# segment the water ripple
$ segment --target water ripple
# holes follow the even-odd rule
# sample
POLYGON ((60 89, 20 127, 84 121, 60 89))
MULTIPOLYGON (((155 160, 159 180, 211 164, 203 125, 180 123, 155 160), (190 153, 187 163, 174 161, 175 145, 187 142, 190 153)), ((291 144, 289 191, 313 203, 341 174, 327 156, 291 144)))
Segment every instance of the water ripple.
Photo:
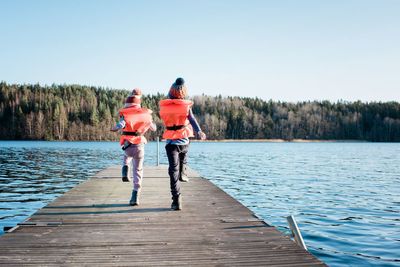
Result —
MULTIPOLYGON (((290 233, 285 217, 291 214, 295 215, 309 251, 331 266, 400 266, 400 144, 364 143, 192 143, 189 154, 189 165, 248 207, 258 216, 276 227, 285 234, 290 233)), ((117 143, 107 142, 0 142, 0 226, 12 226, 22 221, 60 195, 105 167, 120 163, 121 153, 117 143)), ((146 155, 145 164, 154 165, 156 158, 156 143, 151 143, 146 146, 146 155)), ((161 147, 161 164, 167 164, 167 159, 161 147)))
POLYGON ((195 143, 191 149, 191 166, 255 212, 259 216, 275 226, 284 233, 289 234, 285 217, 291 214, 295 215, 308 247, 312 253, 331 266, 398 266, 400 259, 400 214, 399 210, 400 144, 354 143, 309 143, 305 144, 293 143, 226 143, 210 146, 195 143), (208 158, 196 158, 200 152, 208 155, 208 158), (221 170, 221 166, 228 167, 221 170))

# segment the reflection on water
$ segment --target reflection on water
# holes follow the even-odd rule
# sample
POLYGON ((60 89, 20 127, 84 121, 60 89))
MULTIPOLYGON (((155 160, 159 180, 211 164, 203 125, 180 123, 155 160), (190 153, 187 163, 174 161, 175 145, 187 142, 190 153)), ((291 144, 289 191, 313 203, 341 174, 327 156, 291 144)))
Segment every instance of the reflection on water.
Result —
POLYGON ((295 215, 301 229, 307 245, 312 253, 331 266, 364 266, 368 265, 393 266, 400 266, 400 144, 364 143, 223 143, 206 145, 196 143, 191 146, 191 166, 198 170, 265 220, 285 233, 290 234, 285 217, 291 214, 295 215))
POLYGON ((0 220, 1 232, 4 226, 13 226, 27 218, 31 214, 74 186, 81 181, 94 174, 99 170, 108 165, 113 161, 116 153, 111 146, 106 150, 93 149, 87 148, 82 149, 76 142, 74 146, 69 146, 64 143, 57 142, 0 142, 0 220))
MULTIPOLYGON (((306 243, 312 253, 331 266, 365 266, 369 265, 390 266, 400 266, 400 144, 356 143, 191 143, 189 165, 240 201, 269 223, 276 226, 285 233, 289 233, 285 217, 292 214, 296 217, 306 243)), ((109 165, 120 164, 121 151, 117 143, 105 142, 0 142, 0 226, 12 226, 21 221, 67 190, 109 165)), ((153 165, 155 161, 156 143, 151 143, 146 146, 146 165, 153 165)), ((167 163, 163 147, 161 147, 161 163, 167 163)))

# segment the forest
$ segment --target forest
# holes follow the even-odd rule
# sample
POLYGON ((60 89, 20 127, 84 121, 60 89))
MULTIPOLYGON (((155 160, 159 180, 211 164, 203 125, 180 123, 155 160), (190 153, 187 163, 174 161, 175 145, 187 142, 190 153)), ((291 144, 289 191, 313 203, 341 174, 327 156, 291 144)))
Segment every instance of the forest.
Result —
MULTIPOLYGON (((189 97, 194 101, 193 111, 202 129, 210 140, 237 139, 283 139, 289 141, 295 139, 318 140, 356 140, 380 142, 400 142, 400 102, 389 102, 305 101, 296 103, 265 100, 258 98, 210 96, 202 95, 189 97)), ((0 140, 118 140, 118 134, 109 131, 118 120, 118 113, 130 91, 98 87, 75 85, 60 85, 42 86, 38 84, 11 84, 0 82, 0 140)), ((162 135, 163 127, 158 114, 158 102, 166 96, 158 93, 157 95, 143 95, 142 106, 153 110, 154 120, 158 126, 157 131, 146 134, 150 141, 162 135)))

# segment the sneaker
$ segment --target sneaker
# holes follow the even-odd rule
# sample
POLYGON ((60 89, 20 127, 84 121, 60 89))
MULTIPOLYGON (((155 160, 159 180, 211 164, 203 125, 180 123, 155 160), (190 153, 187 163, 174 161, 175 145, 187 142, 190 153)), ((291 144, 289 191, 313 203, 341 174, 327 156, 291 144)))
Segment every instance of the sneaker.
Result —
POLYGON ((135 206, 139 205, 139 201, 140 193, 137 191, 133 190, 132 193, 131 200, 130 198, 129 205, 134 206, 135 206))
POLYGON ((189 182, 189 179, 186 173, 187 168, 186 165, 187 164, 181 164, 180 167, 179 177, 179 181, 185 182, 189 182))
POLYGON ((173 210, 182 210, 182 196, 180 195, 176 196, 177 197, 173 196, 172 198, 173 202, 172 201, 171 208, 173 210))
POLYGON ((189 182, 189 178, 184 174, 181 174, 179 178, 179 181, 185 182, 189 182))
POLYGON ((128 172, 129 169, 127 165, 124 165, 122 168, 122 181, 125 182, 130 182, 130 181, 129 177, 128 172))

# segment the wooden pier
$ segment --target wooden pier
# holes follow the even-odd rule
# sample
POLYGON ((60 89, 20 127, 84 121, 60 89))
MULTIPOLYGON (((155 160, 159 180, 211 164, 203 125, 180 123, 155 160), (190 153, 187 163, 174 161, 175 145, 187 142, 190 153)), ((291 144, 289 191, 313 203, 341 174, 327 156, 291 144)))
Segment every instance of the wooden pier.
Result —
POLYGON ((131 183, 122 183, 120 176, 120 166, 114 166, 100 172, 94 177, 80 184, 37 212, 18 227, 0 237, 0 266, 82 266, 270 266, 325 266, 324 264, 274 228, 255 217, 251 211, 207 180, 190 170, 190 183, 182 183, 183 211, 170 211, 171 200, 167 167, 145 167, 141 205, 132 208, 128 203, 132 187, 131 183))

